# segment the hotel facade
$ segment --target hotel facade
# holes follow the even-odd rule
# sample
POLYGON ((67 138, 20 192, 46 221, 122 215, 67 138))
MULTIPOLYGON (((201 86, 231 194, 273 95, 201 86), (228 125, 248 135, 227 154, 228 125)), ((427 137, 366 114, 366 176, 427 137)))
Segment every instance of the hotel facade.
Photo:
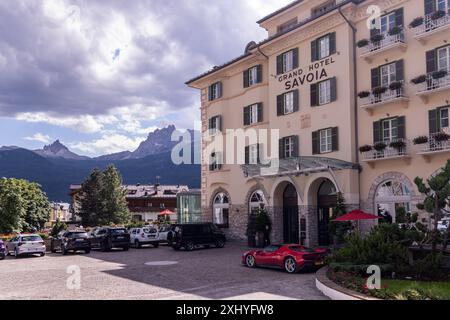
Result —
MULTIPOLYGON (((427 216, 415 207, 422 198, 413 182, 416 177, 428 178, 444 166, 450 154, 449 129, 450 72, 450 0, 400 0, 378 1, 350 0, 338 1, 305 0, 294 2, 257 22, 268 34, 267 39, 259 43, 249 43, 242 55, 187 82, 190 87, 200 90, 202 130, 204 138, 202 142, 203 156, 201 185, 203 220, 215 222, 232 238, 245 240, 249 215, 264 206, 272 218, 272 242, 301 243, 311 246, 331 244, 328 227, 339 193, 343 195, 348 210, 359 208, 368 212, 391 218, 395 222, 399 213, 418 212, 423 222, 429 223, 427 216), (234 144, 215 149, 211 141, 219 137, 226 141, 235 131, 248 134, 245 145, 234 144), (266 170, 269 162, 278 159, 278 170, 266 170), (276 131, 278 136, 263 140, 261 136, 276 131), (254 143, 249 132, 257 132, 259 140, 254 143), (229 161, 231 154, 238 154, 234 161, 229 161)), ((372 224, 363 225, 367 230, 372 224)))

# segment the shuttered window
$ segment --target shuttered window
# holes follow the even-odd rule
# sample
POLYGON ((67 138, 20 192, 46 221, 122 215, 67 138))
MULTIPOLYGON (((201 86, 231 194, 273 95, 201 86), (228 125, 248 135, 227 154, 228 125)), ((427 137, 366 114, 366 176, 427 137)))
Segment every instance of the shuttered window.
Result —
POLYGON ((222 157, 222 153, 218 152, 213 152, 210 157, 210 161, 209 170, 212 171, 218 171, 222 169, 223 158, 222 157))
POLYGON ((262 82, 262 65, 258 65, 244 71, 243 76, 243 80, 244 88, 247 88, 260 83, 262 82))
POLYGON ((278 96, 277 99, 277 115, 279 116, 286 115, 299 111, 299 90, 295 90, 283 94, 278 96))
POLYGON ((222 97, 222 83, 220 82, 219 82, 212 84, 209 88, 208 93, 209 91, 209 101, 212 101, 218 99, 222 97))
POLYGON ((259 104, 254 104, 244 108, 244 126, 246 126, 258 123, 263 121, 263 107, 262 103, 257 103, 259 104))
POLYGON ((222 130, 222 123, 221 116, 216 116, 209 119, 209 124, 208 129, 209 127, 210 134, 215 134, 222 130))
POLYGON ((298 48, 295 48, 278 56, 277 59, 277 75, 279 75, 293 70, 299 67, 299 52, 298 48))
POLYGON ((299 156, 299 137, 297 136, 289 136, 291 137, 287 137, 280 139, 279 144, 279 155, 280 159, 283 159, 297 157, 299 156))
POLYGON ((394 27, 398 27, 403 28, 404 24, 404 8, 400 8, 392 12, 387 13, 376 20, 372 20, 372 26, 374 26, 370 31, 371 37, 375 35, 380 34, 387 35, 394 27))
POLYGON ((327 80, 311 85, 311 106, 319 106, 327 104, 333 102, 337 100, 337 85, 336 78, 332 78, 327 80))
POLYGON ((337 33, 333 32, 315 40, 311 43, 311 60, 312 62, 323 59, 327 57, 336 53, 336 34, 337 33))
POLYGON ((339 146, 338 129, 337 127, 333 128, 329 128, 320 130, 312 133, 312 146, 313 154, 321 154, 333 152, 339 150, 339 146))
POLYGON ((450 72, 450 46, 445 46, 447 47, 439 48, 437 51, 437 62, 438 70, 445 70, 449 72, 450 72))
POLYGON ((373 123, 373 136, 374 144, 381 142, 389 143, 401 139, 405 139, 406 134, 405 125, 405 116, 385 119, 381 120, 373 123))
POLYGON ((261 163, 260 162, 260 154, 261 146, 258 144, 254 144, 256 145, 251 145, 246 147, 245 150, 245 164, 249 165, 253 165, 261 163))

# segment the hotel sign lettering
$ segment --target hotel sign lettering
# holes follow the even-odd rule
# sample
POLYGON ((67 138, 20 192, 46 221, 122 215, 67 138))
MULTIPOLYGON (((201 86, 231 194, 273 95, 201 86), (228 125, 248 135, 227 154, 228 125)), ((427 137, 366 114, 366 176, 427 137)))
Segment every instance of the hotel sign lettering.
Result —
POLYGON ((324 79, 328 78, 328 73, 326 67, 331 65, 335 63, 334 57, 330 57, 312 64, 308 67, 302 68, 297 69, 287 74, 282 75, 277 78, 280 83, 284 83, 285 90, 287 91, 295 89, 297 87, 305 85, 305 84, 314 83, 324 79))

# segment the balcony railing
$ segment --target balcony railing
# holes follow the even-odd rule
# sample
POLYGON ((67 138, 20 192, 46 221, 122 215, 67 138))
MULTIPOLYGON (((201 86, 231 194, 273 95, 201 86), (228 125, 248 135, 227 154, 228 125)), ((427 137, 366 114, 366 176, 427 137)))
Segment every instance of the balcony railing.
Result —
POLYGON ((395 158, 399 158, 408 156, 408 142, 404 139, 395 139, 397 140, 386 141, 375 143, 374 147, 375 146, 382 143, 386 145, 386 148, 382 150, 377 150, 373 149, 373 150, 362 153, 362 160, 368 162, 395 158), (403 146, 395 148, 396 147, 391 146, 392 142, 403 144, 403 146))
POLYGON ((424 149, 420 151, 422 152, 420 153, 430 153, 450 151, 450 140, 448 140, 436 139, 437 135, 438 134, 433 134, 435 135, 430 135, 424 149))
POLYGON ((363 108, 370 108, 385 104, 397 100, 402 100, 407 99, 404 81, 399 81, 401 84, 401 88, 391 89, 389 85, 384 93, 376 94, 372 92, 369 96, 361 99, 363 108))
POLYGON ((378 42, 374 42, 370 41, 370 42, 365 48, 364 46, 361 53, 361 57, 369 57, 383 51, 388 49, 397 45, 405 45, 405 34, 403 29, 397 34, 391 35, 387 33, 382 36, 384 36, 382 40, 378 42))
POLYGON ((436 13, 432 13, 425 16, 424 17, 423 23, 415 28, 414 29, 416 34, 416 38, 422 38, 432 33, 434 33, 441 30, 446 28, 446 27, 450 26, 450 17, 448 13, 447 13, 443 16, 442 17, 437 19, 433 19, 436 13))
POLYGON ((429 73, 431 74, 426 75, 426 81, 419 84, 420 88, 419 86, 418 94, 422 94, 431 92, 436 91, 440 91, 447 88, 450 88, 450 75, 448 72, 445 76, 438 78, 433 77, 434 73, 429 73))

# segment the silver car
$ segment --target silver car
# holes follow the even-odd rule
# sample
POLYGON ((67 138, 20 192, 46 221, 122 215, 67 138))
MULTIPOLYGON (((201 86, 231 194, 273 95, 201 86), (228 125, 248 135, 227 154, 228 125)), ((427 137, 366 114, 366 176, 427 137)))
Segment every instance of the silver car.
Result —
POLYGON ((39 254, 41 257, 45 256, 46 250, 45 242, 39 235, 35 234, 18 234, 8 242, 6 247, 8 255, 13 254, 17 258, 23 255, 39 254))

